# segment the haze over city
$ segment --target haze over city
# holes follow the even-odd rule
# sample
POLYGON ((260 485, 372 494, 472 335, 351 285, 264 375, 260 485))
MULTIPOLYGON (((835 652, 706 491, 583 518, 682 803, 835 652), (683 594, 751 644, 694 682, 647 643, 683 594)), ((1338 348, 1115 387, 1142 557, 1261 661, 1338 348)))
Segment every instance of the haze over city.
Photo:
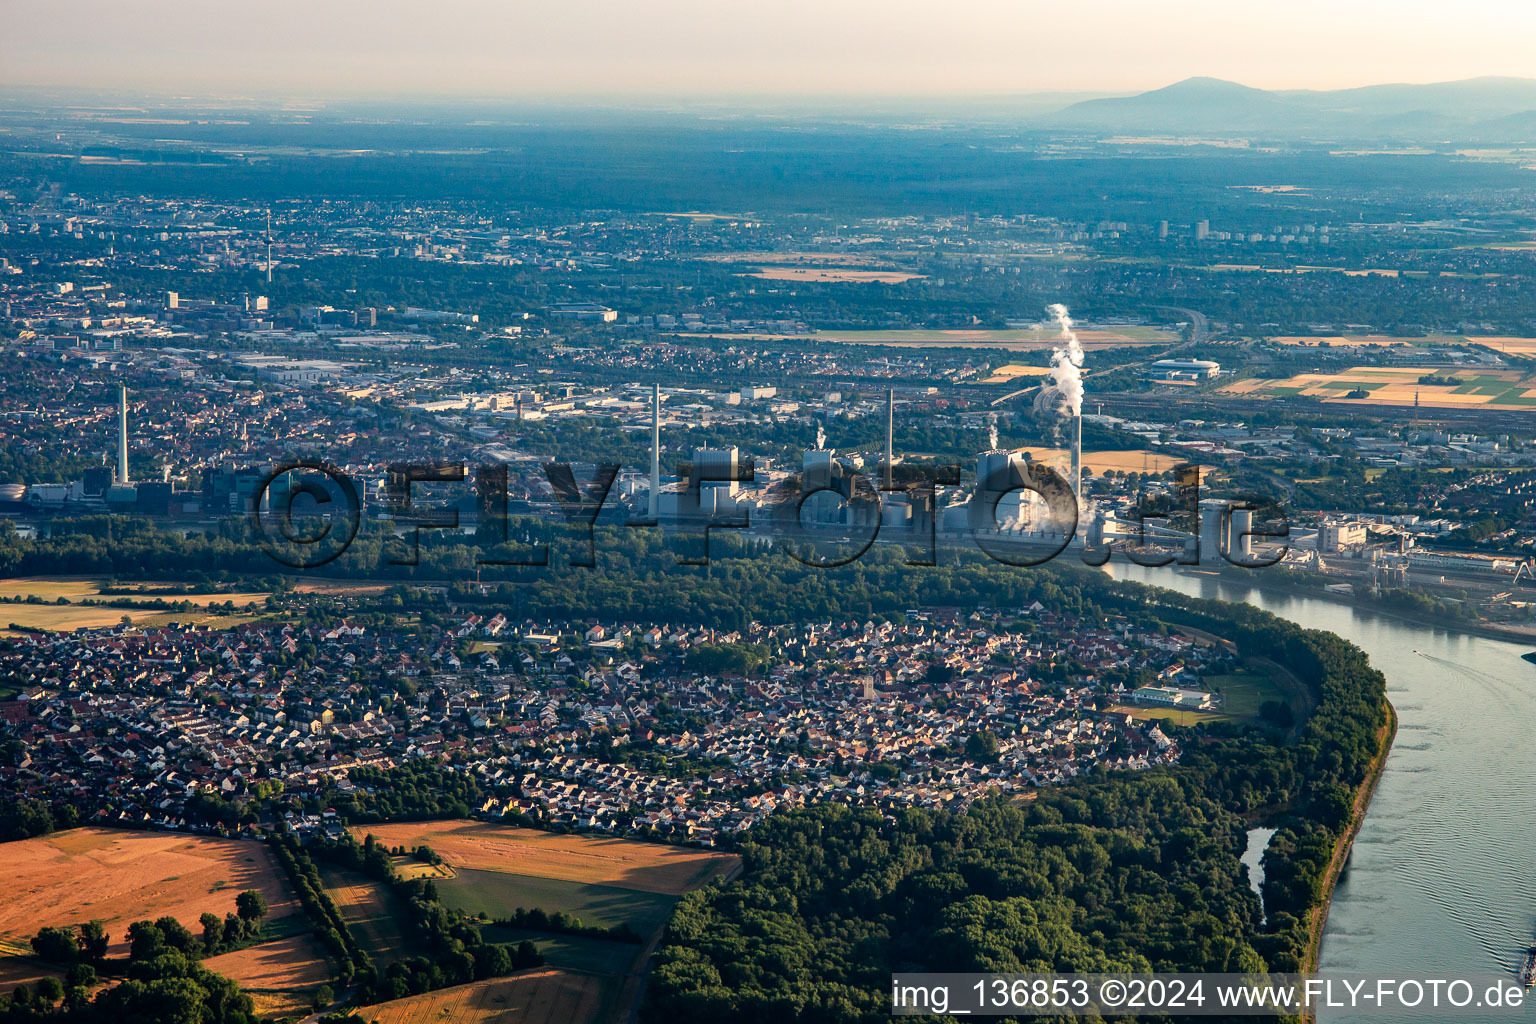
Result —
POLYGON ((1536 68, 1536 4, 1385 0, 585 2, 0 2, 0 859, 0 1024, 888 1024, 894 1016, 1169 1020, 1191 1009, 1290 1007, 1284 1019, 1499 1024, 1530 1018, 1536 971, 1536 68))
POLYGON ((1263 88, 1328 88, 1531 73, 1536 34, 1536 7, 1518 0, 1476 0, 1458 5, 1422 0, 1368 0, 1347 4, 1316 0, 1156 0, 1093 0, 1069 4, 984 0, 938 5, 918 0, 787 0, 766 4, 688 0, 502 3, 495 0, 449 0, 443 4, 278 1, 255 5, 156 0, 127 4, 102 0, 61 0, 44 4, 9 0, 0 7, 0 84, 278 97, 469 96, 521 99, 675 97, 698 101, 750 96, 925 96, 980 93, 1129 91, 1153 88, 1196 74, 1224 78, 1263 88))

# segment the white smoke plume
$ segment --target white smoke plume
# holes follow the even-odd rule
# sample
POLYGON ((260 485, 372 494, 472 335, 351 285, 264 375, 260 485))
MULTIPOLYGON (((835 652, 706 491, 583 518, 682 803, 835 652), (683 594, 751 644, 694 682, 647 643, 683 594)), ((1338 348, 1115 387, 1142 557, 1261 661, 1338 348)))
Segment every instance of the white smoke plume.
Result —
POLYGON ((999 441, 999 434, 995 415, 989 419, 988 435, 989 443, 989 450, 994 450, 998 449, 999 441))
POLYGON ((818 423, 816 435, 816 450, 823 450, 825 447, 826 435, 823 423, 818 423))
POLYGON ((1059 326, 1061 344, 1053 348, 1047 383, 1043 384, 1034 404, 1036 411, 1060 417, 1074 417, 1081 413, 1083 394, 1082 369, 1084 353, 1073 327, 1073 322, 1066 307, 1060 304, 1052 304, 1047 310, 1059 326))

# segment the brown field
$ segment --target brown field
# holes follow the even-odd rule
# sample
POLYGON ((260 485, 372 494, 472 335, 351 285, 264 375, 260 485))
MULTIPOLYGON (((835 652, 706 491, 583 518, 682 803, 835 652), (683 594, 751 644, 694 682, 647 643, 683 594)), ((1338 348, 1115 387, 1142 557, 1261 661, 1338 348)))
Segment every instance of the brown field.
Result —
POLYGON ((35 986, 43 977, 53 977, 63 980, 65 972, 61 969, 47 965, 42 962, 26 956, 0 956, 0 993, 8 994, 20 985, 35 986))
MULTIPOLYGON (((142 593, 103 595, 101 590, 109 581, 107 577, 94 576, 28 577, 0 579, 0 597, 25 597, 35 595, 45 600, 52 600, 62 596, 70 600, 97 598, 141 602, 162 598, 168 601, 185 601, 198 605, 231 601, 238 607, 262 603, 270 592, 167 594, 156 593, 153 582, 131 583, 119 580, 119 586, 142 588, 142 593)), ((128 609, 114 609, 120 612, 128 609)))
POLYGON ((322 949, 310 935, 303 934, 248 947, 204 960, 203 965, 219 974, 227 976, 238 982, 243 989, 285 991, 315 987, 328 981, 331 976, 328 961, 322 949))
POLYGON ((357 940, 381 966, 405 956, 410 948, 398 921, 391 911, 388 894, 368 878, 360 874, 328 868, 322 874, 327 889, 357 940))
POLYGON ((469 821, 381 823, 352 829, 360 839, 369 832, 388 847, 428 845, 452 866, 477 870, 500 871, 589 884, 593 883, 678 896, 732 872, 740 858, 688 848, 627 840, 555 833, 469 821))
MULTIPOLYGON (((1046 352, 1060 343, 1055 329, 952 329, 910 329, 912 330, 818 331, 813 338, 837 343, 913 347, 996 348, 1046 352)), ((1123 330, 1077 330, 1080 345, 1086 350, 1135 347, 1171 343, 1179 339, 1176 334, 1152 328, 1131 328, 1123 330)))
POLYGON ((259 1020, 280 1020, 287 1017, 302 1018, 313 1012, 313 991, 289 990, 287 991, 252 991, 245 993, 250 996, 254 1005, 254 1012, 259 1020))
POLYGON ((376 1024, 550 1024, 593 1024, 602 1018, 615 989, 615 979, 539 967, 519 975, 453 987, 367 1007, 362 1015, 376 1024))
POLYGON ((248 888, 261 891, 269 903, 272 920, 298 910, 264 845, 254 842, 89 827, 4 844, 6 876, 0 883, 0 938, 23 941, 44 925, 71 926, 97 918, 106 922, 117 954, 126 949, 126 927, 134 921, 172 915, 196 933, 200 931, 199 916, 206 911, 222 916, 234 911, 236 894, 248 888))
MULTIPOLYGON (((1084 452, 1082 458, 1084 469, 1091 469, 1096 475, 1112 468, 1118 472, 1164 472, 1180 464, 1182 460, 1166 455, 1148 451, 1125 450, 1105 452, 1084 452)), ((1069 453, 1064 449, 1054 448, 1026 447, 1018 450, 1029 454, 1032 460, 1055 464, 1068 465, 1069 453)))
POLYGON ((852 267, 876 267, 881 262, 875 257, 868 254, 843 252, 790 252, 748 251, 734 253, 706 254, 696 257, 702 261, 752 264, 837 266, 852 267))
POLYGON ((1358 335, 1354 336, 1281 336, 1268 339, 1274 343, 1291 346, 1349 347, 1377 347, 1427 345, 1459 345, 1464 343, 1462 338, 1440 335, 1421 337, 1399 337, 1376 335, 1358 335))
POLYGON ((1330 403, 1401 407, 1444 408, 1480 407, 1489 409, 1526 411, 1533 407, 1527 391, 1536 388, 1536 379, 1519 370, 1489 370, 1478 368, 1418 367, 1356 367, 1334 373, 1305 373, 1282 379, 1246 379, 1221 387, 1220 393, 1261 398, 1292 393, 1330 403), (1464 382, 1458 385, 1419 384, 1419 377, 1433 374, 1450 375, 1464 382), (1369 392, 1361 398, 1347 397, 1361 385, 1369 392))
POLYGON ((805 267, 765 266, 743 276, 776 281, 792 281, 814 283, 876 283, 897 284, 927 276, 919 273, 895 270, 873 270, 826 266, 805 267))
POLYGON ((229 601, 250 611, 231 614, 202 611, 169 611, 74 604, 0 604, 0 625, 15 624, 26 628, 59 631, 117 625, 127 615, 137 626, 161 626, 172 621, 218 627, 235 625, 253 620, 257 609, 268 596, 267 592, 180 594, 157 594, 152 591, 153 584, 143 584, 149 590, 138 594, 103 595, 100 588, 108 582, 106 577, 81 576, 77 577, 25 577, 0 580, 0 597, 21 597, 36 596, 49 603, 62 596, 73 603, 83 599, 118 600, 141 602, 162 598, 168 601, 188 601, 203 608, 212 603, 229 601))
POLYGON ((980 382, 986 384, 1007 383, 1017 378, 1042 376, 1050 372, 1050 368, 1045 366, 1034 366, 1015 364, 1009 364, 994 369, 989 377, 980 382))
POLYGON ((1513 354, 1520 356, 1531 356, 1536 355, 1536 339, 1526 338, 1500 337, 1477 337, 1467 339, 1472 343, 1501 352, 1513 354))

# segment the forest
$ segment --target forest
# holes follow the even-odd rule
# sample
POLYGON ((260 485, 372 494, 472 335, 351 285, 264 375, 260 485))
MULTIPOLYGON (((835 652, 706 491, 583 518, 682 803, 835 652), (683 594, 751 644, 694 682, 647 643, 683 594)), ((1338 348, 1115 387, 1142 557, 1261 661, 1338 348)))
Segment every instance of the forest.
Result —
POLYGON ((1116 611, 1137 606, 1168 621, 1211 631, 1290 666, 1311 691, 1317 706, 1295 743, 1283 748, 1254 732, 1210 736, 1191 744, 1178 767, 1132 774, 1098 772, 1020 803, 993 798, 956 815, 909 810, 893 820, 871 811, 823 805, 775 816, 741 843, 747 869, 739 883, 690 893, 672 919, 648 992, 645 1020, 673 1022, 872 1021, 889 1016, 888 988, 891 971, 1084 972, 1127 971, 1295 972, 1311 966, 1311 914, 1327 896, 1329 863, 1351 826, 1354 801, 1390 736, 1384 681, 1359 650, 1330 634, 1301 629, 1260 611, 1101 582, 1082 587, 1082 599, 1116 611), (1239 863, 1245 830, 1258 820, 1279 826, 1266 858, 1262 910, 1239 863))

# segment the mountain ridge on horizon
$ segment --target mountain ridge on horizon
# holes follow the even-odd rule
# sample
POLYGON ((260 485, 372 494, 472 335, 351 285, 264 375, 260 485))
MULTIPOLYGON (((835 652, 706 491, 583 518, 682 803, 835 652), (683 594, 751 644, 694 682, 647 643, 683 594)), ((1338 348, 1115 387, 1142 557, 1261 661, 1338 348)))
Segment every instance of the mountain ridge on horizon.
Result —
POLYGON ((1536 78, 1493 76, 1429 83, 1387 83, 1330 90, 1268 90, 1210 76, 1195 76, 1133 95, 1087 99, 1036 119, 1039 125, 1052 128, 1176 132, 1260 132, 1283 136, 1304 135, 1441 139, 1449 132, 1458 139, 1513 142, 1536 140, 1536 78))

